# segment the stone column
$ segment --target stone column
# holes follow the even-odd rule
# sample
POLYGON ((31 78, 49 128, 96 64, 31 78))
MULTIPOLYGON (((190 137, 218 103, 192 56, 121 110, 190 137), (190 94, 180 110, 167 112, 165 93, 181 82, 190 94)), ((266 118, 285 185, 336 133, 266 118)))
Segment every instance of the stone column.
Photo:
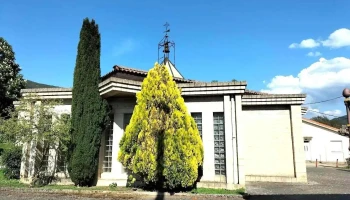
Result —
POLYGON ((30 148, 29 152, 29 156, 28 173, 28 180, 31 181, 35 172, 36 156, 37 151, 36 150, 37 142, 34 140, 33 140, 28 144, 30 145, 29 150, 30 148))
POLYGON ((28 176, 29 175, 25 172, 28 171, 27 164, 29 157, 27 157, 27 151, 28 151, 30 146, 28 145, 31 145, 27 142, 28 143, 23 144, 22 153, 21 163, 20 172, 20 179, 24 181, 25 181, 25 180, 28 176))
POLYGON ((233 159, 234 159, 233 150, 233 144, 232 137, 233 139, 232 126, 232 112, 231 107, 230 96, 225 94, 224 99, 224 109, 225 137, 225 146, 226 156, 225 154, 226 160, 226 177, 227 187, 231 188, 232 186, 233 188, 234 180, 234 173, 233 175, 234 170, 233 168, 234 164, 233 159))
POLYGON ((242 100, 242 96, 240 95, 236 95, 235 97, 235 101, 236 121, 236 130, 237 150, 238 170, 238 183, 242 185, 245 185, 245 174, 244 151, 245 142, 244 137, 244 132, 242 124, 242 100))

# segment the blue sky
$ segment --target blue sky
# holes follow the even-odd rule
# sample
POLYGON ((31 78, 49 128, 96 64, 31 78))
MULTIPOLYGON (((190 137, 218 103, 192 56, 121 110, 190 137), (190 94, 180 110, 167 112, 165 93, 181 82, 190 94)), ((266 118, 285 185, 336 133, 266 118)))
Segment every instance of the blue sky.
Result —
MULTIPOLYGON (((342 88, 350 86, 350 80, 340 76, 340 70, 349 71, 350 67, 348 60, 350 41, 346 31, 349 26, 350 13, 348 9, 350 5, 349 0, 323 1, 288 0, 281 1, 273 0, 218 0, 214 1, 204 0, 178 1, 151 0, 145 1, 127 0, 123 1, 117 0, 96 1, 88 0, 63 1, 59 0, 39 0, 25 1, 14 0, 2 2, 0 8, 0 36, 5 38, 13 47, 17 61, 22 67, 25 78, 38 82, 71 88, 80 28, 85 17, 94 18, 99 25, 102 41, 101 64, 102 75, 109 72, 114 64, 149 70, 157 60, 157 44, 163 38, 164 23, 169 22, 171 31, 170 36, 176 43, 176 66, 186 78, 207 81, 215 80, 228 81, 234 79, 247 81, 249 89, 278 93, 303 92, 309 95, 308 102, 319 101, 340 96, 342 88), (299 72, 313 65, 322 66, 315 70, 331 72, 335 76, 330 83, 327 78, 317 79, 325 84, 317 84, 310 79, 310 83, 304 80, 311 74, 298 77, 299 72), (327 43, 332 33, 341 28, 346 29, 341 36, 327 43), (289 48, 291 44, 312 38, 319 46, 307 42, 294 48, 289 48), (279 79, 273 78, 280 75, 279 79)), ((345 114, 342 98, 328 103, 313 105, 311 109, 336 115, 345 114)))

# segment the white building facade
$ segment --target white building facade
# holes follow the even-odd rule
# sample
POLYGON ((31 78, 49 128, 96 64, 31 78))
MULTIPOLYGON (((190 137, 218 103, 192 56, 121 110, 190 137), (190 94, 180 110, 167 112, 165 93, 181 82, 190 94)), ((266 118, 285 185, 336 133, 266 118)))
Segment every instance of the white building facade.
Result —
POLYGON ((336 162, 337 160, 341 163, 345 163, 347 158, 348 160, 350 156, 350 153, 348 149, 349 145, 349 139, 348 135, 343 135, 339 133, 339 129, 308 119, 303 119, 302 131, 303 131, 304 142, 305 160, 310 161, 316 162, 316 158, 318 162, 336 162))
MULTIPOLYGON (((181 91, 189 112, 195 120, 203 140, 204 154, 203 175, 197 185, 199 187, 222 188, 232 189, 244 186, 246 182, 253 181, 282 182, 307 182, 303 142, 301 105, 306 96, 302 94, 283 94, 276 95, 250 91, 246 89, 247 83, 243 81, 211 83, 200 82, 184 79, 169 60, 166 65, 181 91)), ((127 174, 122 165, 117 159, 119 148, 119 142, 130 119, 136 102, 136 93, 140 91, 142 81, 148 72, 114 65, 114 70, 102 77, 102 81, 99 86, 101 96, 107 100, 113 109, 113 125, 103 135, 101 143, 97 185, 108 185, 116 181, 119 186, 126 185, 127 174)), ((60 99, 64 100, 64 105, 57 109, 61 112, 69 114, 72 98, 72 90, 68 88, 44 88, 42 89, 24 89, 22 92, 24 96, 34 93, 42 98, 60 99)), ((27 159, 32 159, 32 156, 26 156, 22 164, 21 177, 23 181, 29 180, 32 168, 25 164, 27 159)), ((51 156, 54 160, 56 154, 53 152, 51 156)), ((36 150, 31 150, 29 154, 34 154, 36 150)))

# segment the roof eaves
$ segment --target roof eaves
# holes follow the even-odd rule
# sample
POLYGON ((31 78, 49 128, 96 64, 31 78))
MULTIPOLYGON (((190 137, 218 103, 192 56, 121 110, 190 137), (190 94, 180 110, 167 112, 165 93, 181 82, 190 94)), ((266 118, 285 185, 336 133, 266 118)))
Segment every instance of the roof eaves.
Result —
POLYGON ((315 121, 310 119, 302 118, 302 121, 312 124, 319 127, 327 129, 333 131, 337 133, 339 132, 339 129, 325 124, 315 121))

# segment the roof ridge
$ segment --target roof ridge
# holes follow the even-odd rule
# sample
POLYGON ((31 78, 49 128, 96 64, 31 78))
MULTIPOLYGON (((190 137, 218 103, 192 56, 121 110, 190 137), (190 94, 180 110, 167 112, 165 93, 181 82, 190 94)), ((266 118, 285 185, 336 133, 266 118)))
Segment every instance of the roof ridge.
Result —
MULTIPOLYGON (((114 65, 113 68, 113 70, 109 72, 102 76, 101 77, 102 80, 106 80, 108 78, 114 73, 118 71, 129 73, 140 74, 146 76, 147 76, 148 72, 148 69, 147 71, 129 67, 117 65, 114 65)), ((173 80, 176 81, 187 82, 189 83, 194 82, 198 82, 190 79, 187 79, 175 77, 173 77, 173 80)))
POLYGON ((262 92, 248 89, 245 90, 246 93, 257 94, 266 95, 270 93, 268 93, 262 92))
POLYGON ((117 65, 112 66, 114 67, 112 68, 116 69, 120 68, 118 69, 132 70, 141 72, 148 73, 148 71, 146 70, 138 69, 130 67, 117 65))

